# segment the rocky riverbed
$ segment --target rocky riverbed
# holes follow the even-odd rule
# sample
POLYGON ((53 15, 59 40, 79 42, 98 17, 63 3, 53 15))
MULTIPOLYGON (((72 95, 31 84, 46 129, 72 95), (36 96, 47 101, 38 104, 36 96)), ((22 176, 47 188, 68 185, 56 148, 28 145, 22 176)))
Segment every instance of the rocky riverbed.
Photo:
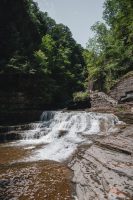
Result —
POLYGON ((20 159, 30 154, 32 150, 23 150, 22 148, 6 147, 0 145, 1 156, 0 159, 0 199, 3 200, 60 200, 69 200, 74 199, 73 194, 74 190, 71 182, 72 176, 72 171, 68 167, 63 164, 52 161, 25 162, 16 162, 20 159))
MULTIPOLYGON (((91 130, 89 134, 79 131, 77 136, 74 135, 73 139, 67 136, 68 132, 67 131, 63 132, 60 131, 55 141, 57 142, 51 144, 57 146, 61 141, 64 142, 65 148, 63 151, 65 157, 67 150, 69 153, 71 145, 65 141, 70 140, 74 140, 75 137, 80 137, 74 141, 79 143, 76 149, 73 152, 68 158, 61 162, 52 161, 53 156, 47 147, 50 160, 43 159, 39 160, 27 160, 37 152, 42 153, 42 149, 45 149, 42 141, 31 145, 31 141, 25 145, 23 145, 19 142, 20 136, 24 136, 26 134, 34 135, 37 142, 41 136, 42 138, 42 132, 40 135, 40 130, 33 133, 31 132, 25 132, 25 129, 31 129, 31 127, 36 127, 36 124, 32 124, 23 126, 8 127, 8 132, 1 127, 1 138, 0 150, 1 154, 0 159, 0 199, 5 200, 32 200, 30 199, 39 200, 74 200, 72 199, 81 200, 133 200, 133 131, 132 118, 131 116, 128 124, 117 124, 114 127, 114 131, 110 134, 108 128, 113 125, 107 125, 108 119, 110 120, 114 119, 116 124, 116 120, 115 116, 101 115, 93 114, 89 114, 92 123, 92 119, 100 119, 100 130, 103 134, 96 133, 91 134, 92 128, 88 128, 87 131, 91 130), (78 142, 82 136, 83 142, 78 142), (14 134, 16 136, 14 141, 12 141, 14 134)), ((68 114, 67 120, 65 117, 65 126, 73 116, 75 121, 79 120, 77 124, 79 129, 79 124, 83 126, 87 125, 82 123, 85 119, 81 120, 83 115, 88 117, 88 114, 81 114, 83 113, 76 114, 76 119, 74 113, 68 114)), ((55 148, 58 154, 58 158, 63 147, 61 145, 61 149, 55 148)), ((45 116, 48 120, 53 118, 52 113, 51 116, 45 116)), ((65 114, 58 113, 59 118, 65 114)), ((38 154, 43 157, 46 154, 38 154)), ((54 123, 57 122, 57 118, 55 118, 54 123)), ((97 121, 93 124, 95 127, 97 121)), ((71 127, 73 121, 71 119, 71 127)), ((59 124, 64 122, 59 121, 59 124)))

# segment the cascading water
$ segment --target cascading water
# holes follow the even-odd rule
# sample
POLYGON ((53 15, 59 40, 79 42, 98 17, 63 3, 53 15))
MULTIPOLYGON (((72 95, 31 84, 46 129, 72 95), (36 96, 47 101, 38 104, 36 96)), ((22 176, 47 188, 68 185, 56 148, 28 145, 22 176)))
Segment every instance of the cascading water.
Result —
POLYGON ((37 150, 34 148, 33 153, 29 160, 44 160, 46 159, 51 160, 62 161, 66 159, 73 153, 74 153, 78 146, 81 144, 92 142, 88 139, 90 135, 103 134, 108 134, 112 132, 116 129, 116 125, 120 123, 118 119, 115 115, 111 114, 106 114, 94 113, 73 111, 69 112, 57 111, 45 111, 41 117, 41 121, 34 130, 27 131, 22 133, 21 135, 23 139, 19 144, 26 145, 32 145, 27 148, 33 148, 37 146, 35 145, 40 145, 37 150))

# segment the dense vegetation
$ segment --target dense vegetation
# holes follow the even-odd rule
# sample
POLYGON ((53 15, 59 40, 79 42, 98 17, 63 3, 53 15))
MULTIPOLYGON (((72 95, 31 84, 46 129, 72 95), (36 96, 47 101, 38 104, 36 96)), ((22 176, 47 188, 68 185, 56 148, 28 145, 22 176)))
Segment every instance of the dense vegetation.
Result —
POLYGON ((133 69, 133 0, 105 0, 103 17, 106 23, 98 22, 92 26, 92 30, 96 33, 95 34, 94 38, 90 39, 88 43, 87 48, 84 53, 85 58, 88 71, 88 77, 89 81, 93 81, 94 85, 94 89, 109 91, 110 89, 121 76, 133 69))
MULTIPOLYGON (((95 34, 94 38, 90 39, 86 49, 83 49, 73 38, 69 28, 62 24, 58 24, 45 13, 41 12, 38 8, 37 4, 31 0, 1 0, 0 13, 0 90, 5 92, 6 90, 10 94, 14 92, 23 93, 29 101, 27 105, 28 109, 31 103, 31 108, 38 109, 38 104, 41 109, 48 106, 64 106, 73 100, 78 102, 80 100, 88 99, 88 81, 91 86, 93 81, 93 89, 105 91, 109 91, 118 79, 126 73, 132 70, 133 62, 133 0, 105 0, 103 17, 106 23, 98 22, 91 27, 95 34)), ((13 109, 12 103, 10 106, 13 109)))
POLYGON ((84 77, 84 69, 85 65, 83 55, 83 50, 81 46, 77 44, 73 38, 69 28, 62 24, 58 24, 45 13, 41 12, 38 8, 37 4, 31 0, 2 0, 0 8, 0 52, 0 76, 4 76, 4 73, 8 79, 17 80, 12 83, 11 82, 1 86, 1 90, 9 90, 9 92, 16 90, 27 93, 29 95, 42 97, 44 104, 54 105, 57 104, 63 104, 70 101, 74 92, 83 89, 84 77), (21 83, 24 79, 21 77, 26 77, 25 80, 29 79, 31 80, 21 83))

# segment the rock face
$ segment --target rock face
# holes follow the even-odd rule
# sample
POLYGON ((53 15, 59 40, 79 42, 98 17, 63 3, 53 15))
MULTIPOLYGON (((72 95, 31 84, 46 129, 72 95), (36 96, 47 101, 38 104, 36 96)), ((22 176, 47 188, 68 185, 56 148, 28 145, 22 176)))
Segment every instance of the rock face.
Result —
POLYGON ((115 115, 117 115, 118 118, 122 121, 128 124, 133 124, 133 113, 131 112, 116 112, 115 115))
POLYGON ((98 107, 110 107, 114 106, 113 107, 117 105, 117 101, 115 100, 114 99, 103 92, 92 92, 90 95, 91 101, 91 105, 92 109, 94 106, 95 108, 98 107))
POLYGON ((129 73, 131 74, 128 74, 125 76, 114 86, 109 94, 110 96, 120 102, 126 102, 133 101, 133 73, 129 73))
POLYGON ((73 181, 76 186, 77 200, 112 200, 116 199, 123 200, 132 200, 133 198, 133 139, 133 126, 130 126, 120 133, 115 133, 115 134, 98 139, 94 139, 90 145, 91 146, 81 147, 77 153, 73 158, 69 164, 69 167, 73 170, 74 174, 73 181))
POLYGON ((68 111, 69 110, 84 109, 92 107, 91 106, 91 99, 89 98, 86 100, 85 100, 77 102, 70 102, 68 106, 67 107, 68 111))
POLYGON ((0 111, 0 127, 1 125, 3 126, 19 124, 34 122, 39 120, 42 113, 42 111, 40 110, 20 110, 10 111, 6 110, 8 111, 0 111))
POLYGON ((37 127, 37 123, 31 123, 29 124, 20 125, 12 126, 0 126, 0 143, 9 142, 9 141, 13 141, 21 139, 23 139, 21 135, 22 133, 23 132, 28 130, 32 130, 36 128, 34 127, 37 127))
POLYGON ((6 73, 8 74, 0 74, 0 125, 2 125, 6 124, 6 125, 23 123, 32 122, 38 120, 41 114, 44 109, 49 108, 49 105, 45 105, 47 104, 45 98, 43 94, 43 90, 40 85, 43 80, 41 76, 30 75, 24 74, 10 74, 6 73))

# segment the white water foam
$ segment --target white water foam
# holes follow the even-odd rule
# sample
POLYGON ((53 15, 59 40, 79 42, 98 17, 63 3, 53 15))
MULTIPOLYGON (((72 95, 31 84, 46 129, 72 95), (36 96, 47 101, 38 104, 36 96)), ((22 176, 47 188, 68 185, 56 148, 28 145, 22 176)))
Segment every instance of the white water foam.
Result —
POLYGON ((91 142, 86 136, 97 134, 109 134, 115 130, 116 125, 120 123, 118 119, 115 115, 111 114, 104 114, 84 112, 72 112, 52 111, 48 111, 43 113, 41 117, 41 121, 35 129, 23 132, 21 135, 24 138, 17 145, 29 145, 33 146, 40 145, 39 149, 33 149, 32 154, 30 158, 31 161, 38 160, 46 160, 44 159, 59 161, 63 161, 67 159, 71 155, 74 153, 79 145, 87 142, 87 143, 91 142))

